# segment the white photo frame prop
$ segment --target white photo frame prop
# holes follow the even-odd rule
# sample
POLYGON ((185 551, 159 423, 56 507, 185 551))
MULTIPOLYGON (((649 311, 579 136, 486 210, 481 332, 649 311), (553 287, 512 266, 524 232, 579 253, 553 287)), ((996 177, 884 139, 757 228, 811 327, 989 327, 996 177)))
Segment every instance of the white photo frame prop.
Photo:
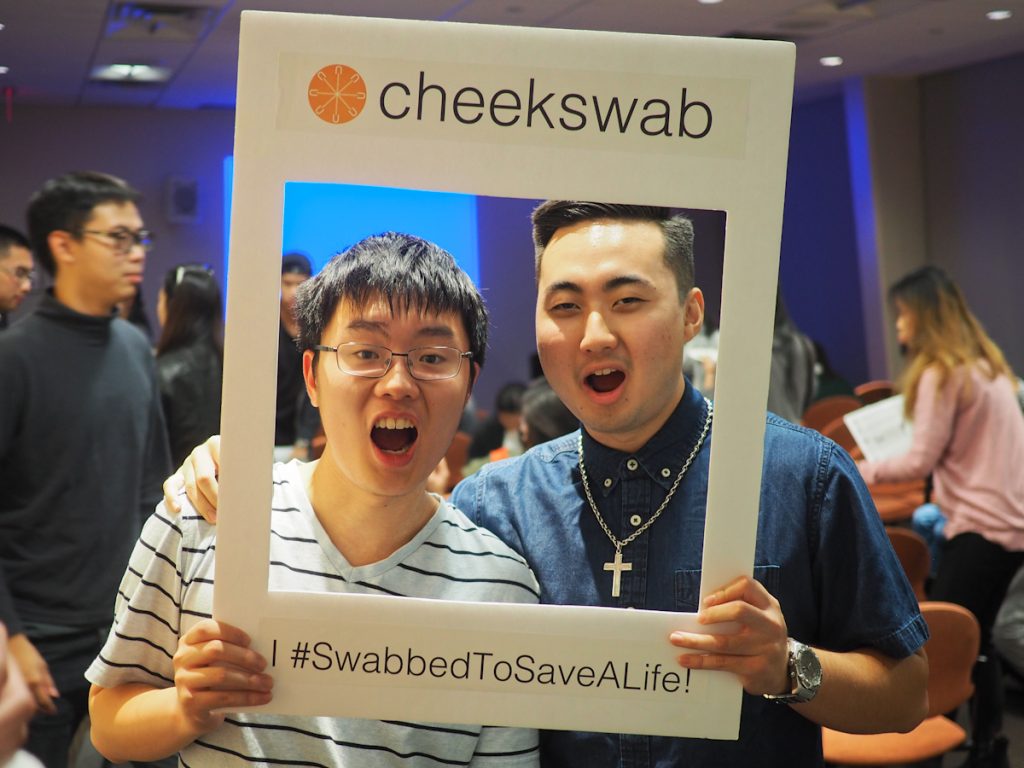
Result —
POLYGON ((761 475, 764 425, 795 55, 791 44, 306 15, 244 12, 241 25, 228 300, 215 616, 250 632, 256 649, 274 662, 275 693, 265 712, 476 723, 729 739, 738 738, 741 688, 729 673, 683 671, 666 636, 672 629, 696 628, 694 615, 584 607, 475 604, 384 597, 267 591, 276 347, 262 340, 276 339, 284 184, 293 179, 525 198, 553 198, 692 207, 727 211, 715 426, 709 484, 702 593, 752 571, 761 475), (340 670, 341 649, 377 654, 382 671, 340 670), (523 681, 546 664, 555 682, 523 681))

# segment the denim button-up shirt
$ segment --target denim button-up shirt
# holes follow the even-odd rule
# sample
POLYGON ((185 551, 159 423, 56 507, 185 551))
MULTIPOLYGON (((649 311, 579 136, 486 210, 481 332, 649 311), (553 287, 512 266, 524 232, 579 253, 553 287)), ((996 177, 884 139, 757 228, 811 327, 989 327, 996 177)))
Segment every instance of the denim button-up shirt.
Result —
MULTIPOLYGON (((848 454, 820 435, 768 415, 754 574, 780 602, 790 635, 803 642, 839 652, 869 646, 897 659, 910 655, 926 641, 928 631, 867 490, 848 454)), ((620 597, 611 597, 612 574, 603 569, 616 551, 585 499, 578 463, 578 432, 536 447, 518 458, 486 466, 456 487, 452 503, 523 555, 539 578, 543 603, 693 612, 697 611, 712 430, 664 513, 651 527, 623 549, 623 558, 633 569, 622 574, 620 597)), ((821 766, 820 729, 788 706, 744 694, 738 742, 549 730, 540 734, 544 765, 643 768, 678 766, 821 766)), ((613 534, 621 541, 647 521, 661 503, 700 435, 707 410, 702 396, 689 385, 678 407, 659 432, 637 452, 628 454, 606 448, 583 431, 585 465, 593 498, 613 534)))

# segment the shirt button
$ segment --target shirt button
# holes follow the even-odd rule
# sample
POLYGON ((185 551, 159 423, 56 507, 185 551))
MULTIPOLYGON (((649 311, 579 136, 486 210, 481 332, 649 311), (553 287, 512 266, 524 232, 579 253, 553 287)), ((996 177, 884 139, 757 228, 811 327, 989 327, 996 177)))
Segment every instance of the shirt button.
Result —
POLYGON ((668 468, 663 468, 661 471, 661 476, 665 478, 668 478, 671 474, 671 470, 668 468))
POLYGON ((638 462, 634 459, 629 459, 627 462, 627 468, 631 471, 635 471, 638 466, 638 462))
POLYGON ((635 527, 641 526, 642 520, 641 515, 633 514, 630 519, 630 524, 635 527))
POLYGON ((613 485, 613 480, 610 478, 606 478, 603 483, 603 484, 605 488, 609 488, 613 485))

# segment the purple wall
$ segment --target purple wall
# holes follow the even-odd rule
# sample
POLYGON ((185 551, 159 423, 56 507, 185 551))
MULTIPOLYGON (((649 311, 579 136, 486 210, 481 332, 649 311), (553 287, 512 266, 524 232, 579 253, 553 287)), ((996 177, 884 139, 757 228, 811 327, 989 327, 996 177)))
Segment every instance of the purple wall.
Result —
POLYGON ((868 374, 846 139, 845 115, 842 97, 838 95, 795 106, 793 112, 781 250, 780 281, 789 312, 800 329, 824 346, 834 369, 855 385, 868 379, 868 374))

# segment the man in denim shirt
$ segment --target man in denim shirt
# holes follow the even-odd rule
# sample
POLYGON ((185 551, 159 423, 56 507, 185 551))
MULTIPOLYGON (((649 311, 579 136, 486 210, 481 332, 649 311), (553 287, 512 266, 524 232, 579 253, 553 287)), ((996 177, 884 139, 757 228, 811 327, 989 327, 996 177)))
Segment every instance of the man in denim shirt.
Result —
MULTIPOLYGON (((740 578, 714 592, 702 607, 698 603, 712 420, 710 405, 682 376, 683 345, 701 329, 704 296, 693 285, 692 226, 662 208, 551 201, 534 211, 534 236, 537 252, 537 345, 545 372, 556 393, 582 422, 583 430, 536 447, 519 457, 489 465, 454 488, 452 503, 524 556, 539 579, 543 603, 701 612, 703 624, 738 621, 742 630, 729 637, 677 632, 665 641, 698 653, 680 655, 681 666, 729 671, 739 676, 745 691, 738 742, 565 731, 541 731, 541 760, 546 766, 645 768, 685 766, 821 766, 820 725, 862 733, 913 729, 926 713, 927 665, 921 650, 928 631, 867 491, 849 457, 831 441, 772 415, 768 416, 754 579, 740 578), (789 671, 811 654, 821 666, 820 685, 795 685, 789 671), (796 701, 764 699, 784 693, 796 701)), ((215 439, 197 450, 181 469, 194 504, 208 519, 216 514, 215 439)), ((164 493, 176 494, 182 479, 171 477, 164 493)))
POLYGON ((709 404, 682 376, 683 345, 701 329, 704 297, 693 285, 692 226, 664 209, 553 201, 541 205, 533 214, 538 279, 537 344, 544 370, 553 388, 582 423, 584 430, 539 446, 519 458, 487 466, 455 488, 452 503, 525 556, 541 583, 543 603, 702 612, 702 622, 739 621, 743 630, 729 638, 676 632, 669 641, 698 653, 680 655, 681 667, 728 670, 739 676, 745 691, 738 742, 558 731, 541 732, 542 762, 554 766, 814 766, 822 763, 819 725, 864 732, 913 729, 925 714, 927 667, 921 649, 928 632, 866 489, 849 457, 828 440, 772 415, 768 417, 754 579, 741 578, 715 592, 702 607, 698 603, 712 421, 709 404), (811 699, 787 704, 762 696, 791 693, 789 636, 812 647, 822 670, 820 688, 800 692, 811 699), (581 475, 581 445, 588 487, 581 475))

